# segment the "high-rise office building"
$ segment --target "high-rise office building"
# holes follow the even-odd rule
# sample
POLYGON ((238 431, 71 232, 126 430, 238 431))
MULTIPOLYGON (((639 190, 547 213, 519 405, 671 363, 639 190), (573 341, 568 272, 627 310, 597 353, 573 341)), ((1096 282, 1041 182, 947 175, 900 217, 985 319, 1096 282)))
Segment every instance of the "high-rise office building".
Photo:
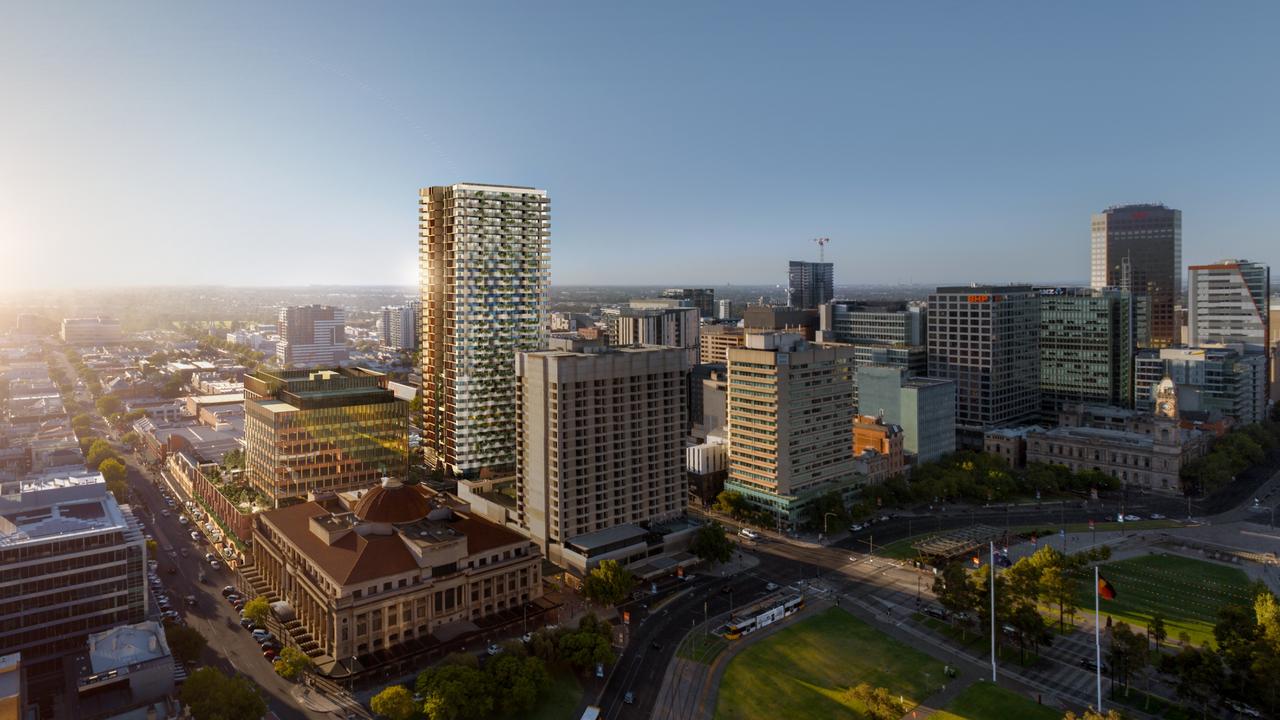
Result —
POLYGON ((714 288, 672 288, 662 291, 662 297, 687 301, 689 307, 698 308, 701 318, 712 318, 715 314, 714 288))
POLYGON ((1141 411, 1168 414, 1162 405, 1165 399, 1156 397, 1165 377, 1172 381, 1172 400, 1179 416, 1186 416, 1190 413, 1204 413, 1210 421, 1218 414, 1243 425, 1258 422, 1266 417, 1266 359, 1264 355, 1246 353, 1240 345, 1195 348, 1140 349, 1135 359, 1135 408, 1141 411))
POLYGON ((732 320, 735 316, 735 310, 733 301, 729 299, 722 299, 717 302, 716 318, 720 320, 732 320))
POLYGON ((687 502, 684 443, 687 430, 686 403, 686 354, 679 348, 648 346, 611 347, 553 340, 553 348, 517 355, 517 503, 519 524, 553 562, 562 566, 576 564, 564 556, 578 538, 621 526, 663 521, 682 515, 687 502))
POLYGON ((955 381, 924 377, 912 377, 905 368, 879 365, 858 367, 856 375, 860 399, 859 412, 883 418, 884 422, 900 426, 903 430, 903 449, 918 462, 931 462, 956 450, 955 414, 956 402, 955 381))
POLYGON ((415 300, 401 306, 384 306, 381 310, 381 345, 385 348, 412 351, 418 349, 418 338, 420 323, 420 302, 415 300))
POLYGON ((751 504, 774 515, 779 527, 789 527, 808 520, 808 508, 818 497, 833 491, 847 497, 863 478, 855 472, 850 436, 854 415, 852 400, 853 352, 846 347, 824 347, 807 343, 798 335, 783 333, 748 334, 745 347, 728 350, 728 408, 729 474, 724 488, 738 492, 751 504))
POLYGON ((388 388, 388 376, 361 368, 338 368, 326 370, 258 371, 245 377, 245 465, 250 486, 275 508, 303 499, 311 492, 334 492, 373 485, 384 475, 403 477, 408 473, 408 406, 388 388))
POLYGON ((284 367, 305 368, 323 366, 335 366, 350 359, 346 345, 345 324, 346 317, 344 308, 319 305, 303 306, 281 308, 278 315, 279 339, 276 349, 277 361, 284 367))
POLYGON ((543 348, 547 339, 550 227, 548 194, 543 190, 524 187, 472 184, 424 188, 420 193, 421 358, 424 399, 423 440, 430 462, 467 476, 486 468, 509 469, 515 464, 515 353, 543 348))
POLYGON ((1148 296, 1151 303, 1150 343, 1158 348, 1173 345, 1179 340, 1174 308, 1182 297, 1182 222, 1181 211, 1157 204, 1112 206, 1092 217, 1091 236, 1091 286, 1095 288, 1117 287, 1148 296))
POLYGON ((928 349, 928 377, 953 380, 956 384, 956 426, 960 445, 980 448, 984 431, 997 427, 1025 424, 1034 420, 1040 407, 1039 346, 1039 295, 1028 285, 976 286, 940 287, 929 296, 928 349))
POLYGON ((21 652, 25 664, 82 649, 88 635, 122 624, 142 622, 147 612, 146 549, 141 525, 112 496, 99 472, 67 477, 56 477, 10 484, 0 495, 0 588, 4 589, 0 612, 0 654, 21 652))
MULTIPOLYGON (((818 311, 819 327, 816 337, 819 343, 849 345, 854 349, 857 366, 890 365, 906 368, 909 376, 921 376, 927 373, 926 321, 928 311, 922 302, 876 305, 847 301, 834 301, 820 306, 818 311)), ((855 408, 859 401, 855 382, 855 408)))
POLYGON ((791 307, 803 309, 814 309, 826 302, 830 302, 833 296, 833 263, 823 262, 790 261, 788 272, 788 303, 791 307))
POLYGON ((1054 424, 1065 405, 1100 404, 1127 408, 1132 406, 1132 370, 1135 345, 1132 294, 1119 289, 1065 288, 1041 288, 1039 303, 1040 327, 1039 331, 1041 418, 1054 424))
POLYGON ((1244 345, 1247 352, 1266 353, 1272 337, 1270 330, 1270 280, 1269 265, 1245 260, 1223 260, 1215 264, 1190 266, 1189 270, 1188 291, 1188 345, 1195 346, 1219 343, 1244 345))

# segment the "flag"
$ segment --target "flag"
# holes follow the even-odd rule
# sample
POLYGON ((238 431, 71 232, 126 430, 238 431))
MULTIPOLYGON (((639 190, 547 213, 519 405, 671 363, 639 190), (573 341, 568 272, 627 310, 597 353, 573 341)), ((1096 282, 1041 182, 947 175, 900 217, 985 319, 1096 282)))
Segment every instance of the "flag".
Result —
POLYGON ((1097 590, 1100 597, 1109 600, 1114 600, 1117 594, 1113 585, 1103 577, 1099 575, 1097 590))

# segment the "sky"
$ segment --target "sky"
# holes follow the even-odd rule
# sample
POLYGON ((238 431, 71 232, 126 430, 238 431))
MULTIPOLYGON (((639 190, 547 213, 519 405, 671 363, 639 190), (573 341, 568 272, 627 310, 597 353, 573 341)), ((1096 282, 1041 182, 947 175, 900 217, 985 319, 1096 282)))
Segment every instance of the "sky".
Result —
POLYGON ((536 186, 551 193, 553 284, 721 285, 784 282, 787 259, 818 259, 812 237, 827 236, 837 284, 1088 280, 1089 215, 1113 204, 1158 201, 1183 210, 1185 263, 1239 257, 1280 264, 1280 41, 1280 2, 1039 2, 540 2, 532 3, 8 2, 0 17, 0 288, 207 284, 268 285, 417 283, 417 190, 427 185, 480 182, 536 186))

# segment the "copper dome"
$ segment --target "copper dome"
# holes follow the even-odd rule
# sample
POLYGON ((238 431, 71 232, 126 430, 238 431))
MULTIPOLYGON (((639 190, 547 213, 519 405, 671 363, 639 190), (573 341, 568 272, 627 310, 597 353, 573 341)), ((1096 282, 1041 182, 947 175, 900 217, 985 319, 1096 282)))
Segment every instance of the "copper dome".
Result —
POLYGON ((381 484, 363 494, 353 508, 354 515, 363 522, 394 524, 410 523, 423 519, 431 512, 432 508, 427 492, 417 485, 405 485, 395 478, 384 477, 381 484))

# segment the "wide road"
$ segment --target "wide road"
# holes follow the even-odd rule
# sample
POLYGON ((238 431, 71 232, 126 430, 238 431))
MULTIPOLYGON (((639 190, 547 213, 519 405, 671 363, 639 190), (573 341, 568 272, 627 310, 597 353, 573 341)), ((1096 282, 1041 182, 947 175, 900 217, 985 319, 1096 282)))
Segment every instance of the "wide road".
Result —
POLYGON ((203 662, 230 674, 245 675, 261 689, 271 711, 284 720, 321 720, 347 716, 343 714, 318 713, 299 706, 289 693, 296 686, 278 676, 248 632, 239 626, 239 614, 220 594, 222 587, 234 584, 233 573, 224 566, 215 572, 203 558, 214 549, 206 541, 192 542, 189 526, 180 525, 178 516, 187 498, 174 495, 178 506, 168 509, 158 487, 163 481, 157 473, 144 466, 133 453, 119 443, 112 433, 119 453, 127 462, 133 509, 149 533, 154 536, 160 548, 158 574, 174 609, 181 613, 186 623, 203 634, 208 643, 203 662), (183 600, 188 594, 197 597, 196 607, 187 607, 183 600), (164 509, 170 510, 168 518, 161 515, 164 509), (202 571, 207 582, 198 582, 202 571))

